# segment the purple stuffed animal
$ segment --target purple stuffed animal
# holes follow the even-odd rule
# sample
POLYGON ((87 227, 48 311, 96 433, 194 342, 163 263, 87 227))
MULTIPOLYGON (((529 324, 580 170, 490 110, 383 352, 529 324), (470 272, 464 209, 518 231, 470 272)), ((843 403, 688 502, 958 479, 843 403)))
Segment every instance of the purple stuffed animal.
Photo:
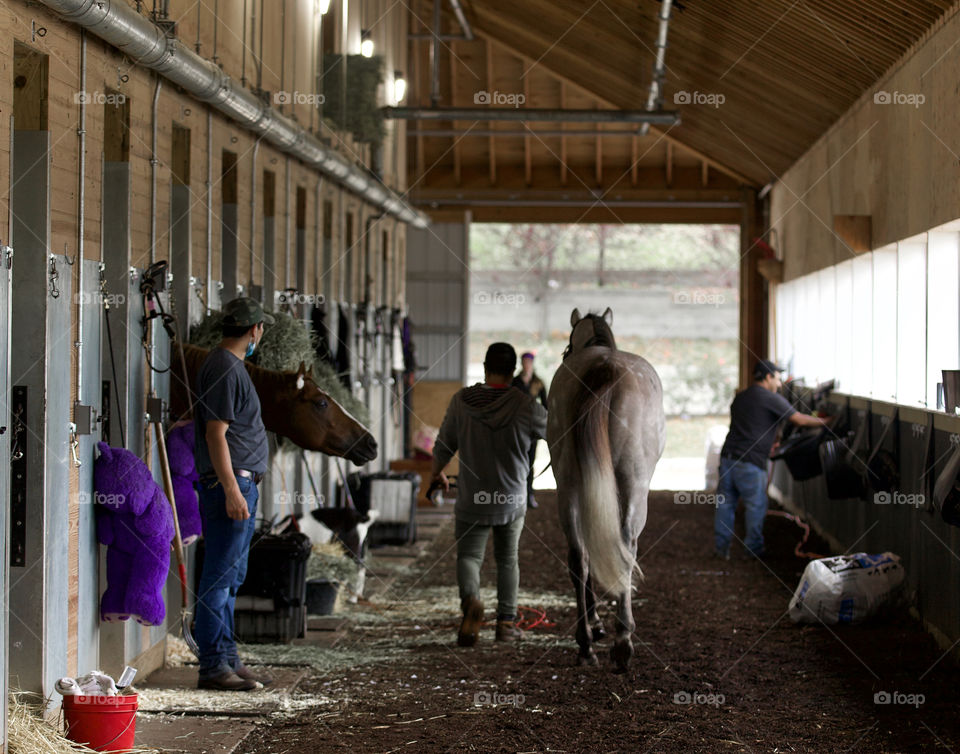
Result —
POLYGON ((160 625, 165 618, 164 588, 169 570, 170 544, 173 538, 173 520, 169 502, 145 465, 136 455, 126 449, 110 447, 102 441, 98 446, 100 454, 94 465, 94 485, 98 502, 97 529, 99 543, 107 546, 107 588, 101 599, 101 620, 109 622, 126 620, 132 617, 143 625, 160 625))
POLYGON ((194 461, 194 426, 192 422, 174 428, 168 434, 166 440, 175 499, 181 536, 185 546, 199 538, 202 532, 202 523, 196 490, 194 484, 199 477, 194 461))

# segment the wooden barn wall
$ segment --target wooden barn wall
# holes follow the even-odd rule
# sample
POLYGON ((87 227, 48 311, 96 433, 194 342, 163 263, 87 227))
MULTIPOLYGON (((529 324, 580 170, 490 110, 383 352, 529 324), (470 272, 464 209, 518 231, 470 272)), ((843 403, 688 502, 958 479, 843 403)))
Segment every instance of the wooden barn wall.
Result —
POLYGON ((905 594, 912 611, 923 623, 945 650, 951 649, 955 658, 960 659, 960 606, 955 598, 960 584, 960 562, 955 555, 960 547, 960 528, 946 524, 932 507, 930 492, 935 480, 951 459, 960 435, 960 417, 834 393, 831 397, 831 413, 848 418, 854 431, 865 421, 870 422, 868 447, 878 446, 895 458, 900 481, 896 495, 878 498, 869 493, 862 499, 833 500, 828 497, 824 475, 800 482, 793 480, 783 460, 774 462, 770 494, 788 510, 802 517, 828 542, 834 554, 863 552, 878 553, 889 551, 901 557, 906 576, 905 594), (892 420, 895 424, 884 435, 884 424, 892 420), (934 439, 928 450, 927 443, 932 430, 934 439))
MULTIPOLYGON (((158 122, 155 259, 168 259, 171 251, 170 213, 174 124, 189 131, 189 229, 190 271, 197 281, 189 302, 177 301, 179 314, 203 312, 199 298, 216 303, 220 300, 221 194, 222 151, 229 150, 237 155, 237 283, 262 283, 260 253, 263 247, 263 171, 276 173, 276 264, 278 287, 295 286, 306 294, 333 293, 334 300, 356 304, 364 289, 361 255, 370 232, 372 290, 378 297, 375 304, 403 306, 406 227, 390 218, 367 220, 380 213, 300 162, 257 140, 248 132, 162 80, 158 102, 158 122), (296 261, 286 255, 296 249, 296 188, 306 191, 306 217, 302 230, 306 250, 305 281, 295 281, 296 261), (329 262, 320 264, 325 206, 331 211, 332 248, 329 262), (344 214, 353 213, 353 249, 345 248, 344 214), (347 255, 353 255, 353 280, 344 279, 347 255), (385 301, 379 277, 392 271, 385 301), (386 271, 381 247, 384 231, 388 240, 386 271), (214 295, 207 288, 208 256, 214 295), (213 205, 208 222, 207 198, 213 205)), ((0 114, 0 179, 5 203, 10 180, 10 121, 13 99, 13 46, 17 41, 49 56, 50 206, 51 253, 74 255, 78 244, 78 93, 80 86, 80 31, 35 2, 0 0, 0 114)), ((141 268, 150 262, 152 105, 157 79, 150 71, 141 68, 93 35, 87 34, 86 92, 99 96, 121 93, 130 103, 130 266, 141 268)), ((264 24, 262 87, 314 93, 311 41, 314 0, 288 1, 284 26, 270 2, 264 24)), ((84 223, 85 259, 101 259, 102 157, 105 148, 104 107, 100 100, 86 106, 86 161, 84 223)), ((393 70, 406 71, 406 10, 383 0, 350 3, 358 46, 360 23, 372 26, 378 53, 385 56, 385 77, 392 82, 393 70)), ((242 3, 220 3, 216 56, 226 72, 254 87, 255 65, 249 48, 244 55, 242 3)), ((68 674, 87 671, 77 661, 89 662, 89 636, 78 637, 78 624, 105 587, 101 572, 97 594, 72 576, 67 609, 66 657, 55 660, 68 674)), ((171 14, 181 40, 208 58, 214 57, 212 4, 171 0, 171 14)), ((161 631, 130 627, 119 640, 123 656, 105 656, 102 644, 98 664, 111 673, 138 657, 142 674, 162 661, 161 631)), ((48 493, 69 497, 69 573, 75 575, 83 549, 76 540, 89 536, 80 505, 81 475, 71 466, 68 489, 48 493)), ((389 125, 383 157, 385 183, 401 190, 405 189, 403 123, 389 125)), ((346 135, 326 132, 334 146, 354 161, 371 164, 370 149, 346 135)), ((294 104, 281 108, 305 126, 317 125, 310 104, 294 104)), ((78 364, 75 350, 70 348, 69 403, 73 405, 78 364)), ((0 240, 10 238, 7 211, 0 213, 0 240)), ((75 305, 70 314, 71 342, 77 339, 75 305)), ((76 276, 79 265, 61 268, 61 276, 76 276)), ((383 451, 399 455, 399 441, 383 451)), ((168 601, 168 613, 175 611, 176 601, 168 601)), ((100 344, 87 344, 95 352, 100 344)))
POLYGON ((954 14, 933 28, 898 65, 871 87, 812 148, 776 181, 771 192, 770 223, 777 232, 774 240, 784 258, 784 280, 789 280, 848 259, 855 253, 834 232, 834 215, 871 215, 872 245, 874 249, 934 228, 960 216, 960 183, 956 179, 956 167, 960 153, 960 131, 956 127, 956 82, 960 74, 960 46, 955 45, 960 31, 960 14, 954 14), (923 95, 923 103, 916 106, 904 101, 904 96, 923 95), (903 104, 883 103, 887 96, 901 100, 903 104))

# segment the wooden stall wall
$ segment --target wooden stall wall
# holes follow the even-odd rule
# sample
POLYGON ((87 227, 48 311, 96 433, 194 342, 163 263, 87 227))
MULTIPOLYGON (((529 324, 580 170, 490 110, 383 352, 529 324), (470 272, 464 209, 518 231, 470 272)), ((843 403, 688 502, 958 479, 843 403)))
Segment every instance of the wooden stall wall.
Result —
POLYGON ((956 80, 960 74, 960 47, 955 46, 960 30, 960 14, 947 14, 885 75, 858 100, 793 166, 775 180, 771 195, 771 225, 778 233, 774 238, 784 261, 785 281, 837 263, 867 249, 875 249, 952 221, 960 215, 960 184, 956 179, 956 166, 960 152, 960 134, 955 125, 956 80))
MULTIPOLYGON (((359 256, 353 255, 353 279, 346 280, 344 211, 350 209, 354 244, 362 249, 367 217, 378 213, 310 168, 259 141, 249 132, 176 89, 153 74, 89 33, 86 38, 84 257, 95 262, 101 259, 103 154, 115 148, 116 133, 105 133, 104 101, 108 97, 122 97, 129 107, 130 251, 126 267, 144 268, 153 259, 169 259, 171 244, 171 186, 175 173, 171 164, 175 127, 189 130, 189 237, 191 282, 187 301, 177 301, 178 315, 200 317, 205 306, 220 303, 222 155, 225 149, 236 155, 236 282, 245 289, 262 283, 263 214, 263 170, 274 171, 277 181, 276 264, 278 287, 297 286, 306 294, 331 296, 328 306, 346 298, 356 304, 361 288, 359 256), (302 230, 306 251, 303 282, 295 281, 296 259, 286 255, 296 250, 296 193, 299 186, 306 194, 306 212, 302 230), (329 223, 329 256, 320 265, 325 223, 329 223), (154 102, 156 94, 156 152, 153 146, 154 102)), ((50 251, 73 258, 78 249, 79 115, 81 88, 81 31, 39 5, 25 0, 0 0, 0 58, 4 63, 0 85, 0 186, 10 187, 10 122, 13 100, 13 48, 16 41, 49 56, 50 203, 50 251)), ((214 20, 210 4, 173 0, 170 4, 179 39, 208 58, 214 57, 233 78, 255 88, 259 70, 261 88, 274 92, 283 87, 316 94, 316 67, 312 41, 319 31, 312 0, 288 0, 284 19, 269 1, 263 25, 262 61, 258 61, 260 40, 243 45, 243 36, 253 34, 251 18, 243 18, 242 3, 220 3, 220 19, 214 20)), ((97 604, 105 582, 101 571, 93 594, 75 574, 92 535, 81 513, 80 475, 72 467, 68 490, 48 492, 69 497, 68 598, 65 605, 66 655, 50 663, 69 675, 91 669, 78 666, 78 645, 88 646, 90 637, 79 636, 80 602, 97 604)), ((381 0, 349 4, 357 37, 361 21, 372 24, 389 79, 406 68, 406 10, 381 0)), ((99 665, 111 673, 132 661, 144 674, 163 660, 162 630, 131 627, 100 647, 99 665)), ((401 190, 405 185, 403 123, 390 127, 384 153, 385 182, 401 190)), ((379 260, 381 227, 392 228, 387 267, 402 269, 405 228, 386 219, 372 224, 379 260)), ((308 99, 295 98, 277 108, 320 135, 319 113, 308 99)), ((370 149, 357 145, 350 135, 329 132, 332 144, 353 160, 370 165, 370 149)), ((389 306, 401 306, 404 279, 398 274, 389 285, 389 306)), ((72 347, 67 390, 72 407, 78 364, 72 347)), ((76 342, 78 318, 73 304, 66 343, 76 342)), ((0 241, 11 237, 6 212, 0 212, 0 241)), ((100 359, 101 342, 88 342, 85 357, 100 359)), ((60 266, 60 275, 75 278, 80 265, 60 266)), ((396 436, 384 452, 399 455, 400 439, 396 436)), ((135 338, 139 333, 114 332, 114 338, 135 338)), ((336 34, 336 50, 345 46, 336 34)), ((131 348, 131 361, 142 356, 131 348)), ((225 301, 235 292, 223 291, 225 301)))

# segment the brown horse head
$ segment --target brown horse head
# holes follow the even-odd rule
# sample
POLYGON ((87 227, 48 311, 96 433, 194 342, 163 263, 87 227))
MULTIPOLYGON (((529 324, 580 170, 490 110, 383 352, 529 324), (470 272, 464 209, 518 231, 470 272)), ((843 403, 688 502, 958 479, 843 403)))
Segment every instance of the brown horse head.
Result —
MULTIPOLYGON (((366 428, 335 400, 314 382, 311 368, 307 371, 302 361, 296 373, 283 373, 269 399, 272 405, 271 413, 277 412, 272 421, 272 430, 288 438, 302 448, 344 458, 359 466, 376 458, 378 450, 376 440, 366 428)), ((261 394, 261 402, 264 420, 266 425, 268 409, 261 394)))
MULTIPOLYGON (((261 403, 261 414, 266 429, 289 439, 301 448, 344 458, 359 466, 377 457, 377 443, 368 430, 316 384, 312 378, 312 370, 305 370, 303 362, 297 372, 281 372, 262 368, 245 362, 261 403)), ((178 418, 189 415, 189 408, 179 368, 171 381, 171 415, 178 418)), ((191 390, 195 385, 196 376, 209 351, 193 345, 183 344, 183 354, 191 390)), ((178 350, 175 346, 172 358, 177 359, 178 350)))

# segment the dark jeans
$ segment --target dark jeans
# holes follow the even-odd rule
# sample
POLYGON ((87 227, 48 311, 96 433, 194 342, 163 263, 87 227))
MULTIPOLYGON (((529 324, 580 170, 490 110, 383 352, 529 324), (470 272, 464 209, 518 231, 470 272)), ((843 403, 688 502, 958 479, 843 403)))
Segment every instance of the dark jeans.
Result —
POLYGON ((758 555, 764 552, 763 527, 768 505, 766 492, 767 484, 767 472, 751 463, 721 457, 719 471, 719 480, 717 492, 717 505, 715 513, 715 549, 722 554, 728 554, 733 532, 736 509, 739 500, 743 500, 745 517, 745 546, 752 553, 758 555))
POLYGON ((239 488, 248 506, 250 518, 243 521, 232 520, 226 513, 223 485, 216 483, 212 488, 199 481, 199 505, 203 521, 203 533, 205 545, 203 567, 197 599, 194 637, 199 647, 200 679, 211 678, 238 668, 240 664, 234 634, 234 609, 237 592, 246 577, 249 547, 255 528, 255 520, 259 494, 256 484, 250 478, 236 477, 239 488))

